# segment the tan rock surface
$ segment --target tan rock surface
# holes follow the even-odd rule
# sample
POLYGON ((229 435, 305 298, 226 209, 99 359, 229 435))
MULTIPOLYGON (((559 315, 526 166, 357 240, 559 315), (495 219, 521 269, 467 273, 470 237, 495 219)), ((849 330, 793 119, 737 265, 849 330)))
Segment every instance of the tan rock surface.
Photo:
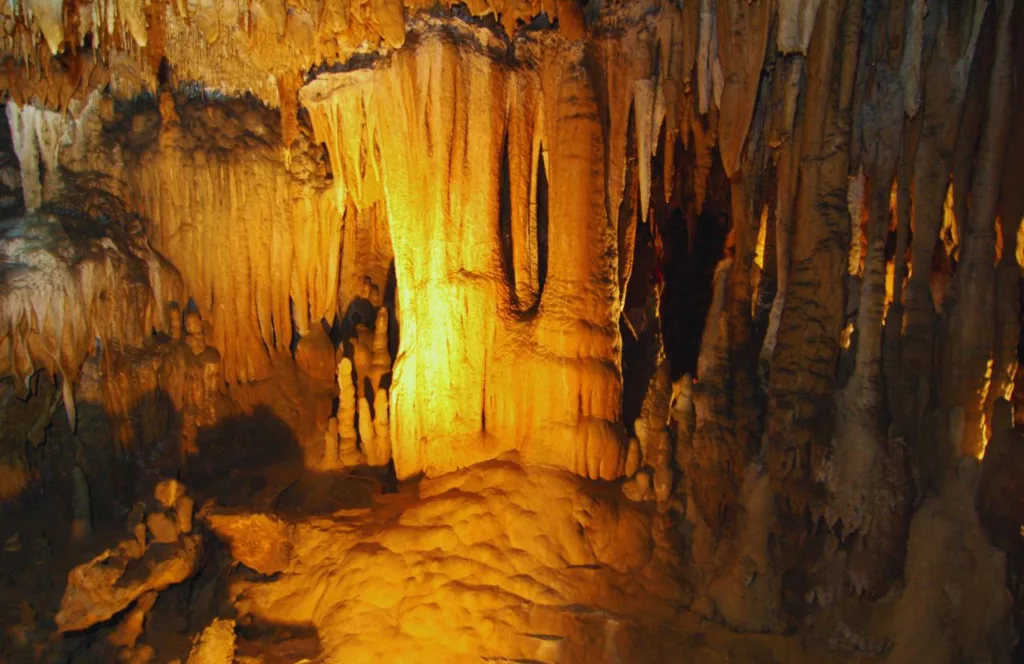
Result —
POLYGON ((175 545, 152 545, 142 554, 135 542, 131 541, 101 554, 91 561, 75 568, 69 573, 67 585, 56 620, 59 632, 79 631, 106 620, 149 592, 163 590, 188 578, 196 571, 202 551, 202 538, 197 535, 185 536, 175 545))

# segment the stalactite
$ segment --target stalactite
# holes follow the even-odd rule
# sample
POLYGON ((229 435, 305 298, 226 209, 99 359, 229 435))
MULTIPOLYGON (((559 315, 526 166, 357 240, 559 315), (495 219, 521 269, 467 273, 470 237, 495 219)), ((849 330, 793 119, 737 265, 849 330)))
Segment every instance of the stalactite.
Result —
POLYGON ((714 16, 715 8, 715 0, 700 0, 700 18, 699 22, 700 30, 697 55, 697 102, 698 110, 701 115, 707 114, 710 110, 713 84, 712 78, 713 74, 712 69, 716 50, 715 45, 716 36, 714 16))
POLYGON ((726 174, 733 177, 740 168, 740 157, 745 145, 758 96, 757 92, 769 37, 773 2, 763 2, 755 4, 734 0, 718 0, 717 35, 724 80, 719 127, 719 149, 726 174))
POLYGON ((885 245, 889 229, 891 188, 895 176, 902 136, 904 107, 899 94, 900 81, 894 68, 899 54, 888 47, 890 31, 900 34, 902 26, 887 19, 892 15, 883 14, 876 18, 877 35, 871 44, 875 49, 869 72, 862 110, 863 144, 861 151, 862 168, 866 169, 868 191, 866 196, 867 216, 866 238, 867 242, 856 326, 858 337, 855 372, 850 393, 860 393, 853 398, 858 414, 855 419, 869 418, 880 425, 881 410, 885 404, 882 365, 882 330, 884 314, 886 268, 885 245))
POLYGON ((909 118, 913 118, 917 115, 921 101, 921 83, 924 72, 922 67, 924 42, 924 22, 927 8, 925 0, 912 0, 908 5, 906 21, 907 27, 902 61, 900 67, 900 77, 903 82, 904 107, 909 118))
POLYGON ((791 274, 772 364, 766 439, 769 467, 774 479, 784 482, 799 495, 799 487, 809 479, 812 466, 821 452, 816 433, 830 410, 826 404, 833 390, 832 376, 843 319, 843 280, 849 227, 845 209, 853 77, 857 60, 857 32, 860 20, 859 2, 846 4, 846 20, 841 23, 845 8, 829 2, 819 11, 808 64, 806 98, 801 134, 800 179, 794 212, 791 274), (833 78, 839 83, 832 93, 833 78))
POLYGON ((956 69, 965 66, 969 69, 973 50, 971 40, 961 42, 964 53, 956 52, 950 32, 960 27, 948 25, 948 12, 943 16, 945 24, 939 26, 936 43, 929 57, 925 58, 927 72, 923 95, 923 115, 920 140, 915 157, 912 190, 912 229, 910 273, 904 296, 905 319, 901 352, 902 370, 907 378, 906 406, 913 417, 919 417, 931 399, 934 347, 935 313, 930 285, 933 257, 943 217, 942 210, 962 112, 965 90, 956 79, 956 69))
POLYGON ((15 153, 20 163, 25 204, 28 210, 38 209, 44 201, 53 198, 59 185, 57 166, 60 146, 68 137, 64 135, 68 128, 64 118, 61 114, 29 105, 21 107, 14 100, 7 103, 7 117, 11 127, 15 153))
MULTIPOLYGON (((1014 383, 1018 368, 1018 345, 1021 334, 1020 323, 1020 271, 1016 256, 1018 237, 1014 231, 1020 222, 1010 222, 1011 216, 1007 215, 996 220, 1002 227, 1003 251, 995 272, 994 313, 994 340, 991 377, 984 409, 989 419, 996 399, 1011 400, 1014 383)), ((1004 214, 1010 213, 1010 206, 1003 205, 1004 214)))
POLYGON ((822 0, 778 0, 778 34, 777 38, 778 50, 783 54, 799 53, 806 55, 811 39, 817 12, 822 0))
POLYGON ((884 313, 885 319, 883 337, 883 368, 889 390, 890 413, 903 431, 914 431, 913 412, 906 402, 909 390, 905 387, 909 379, 900 370, 902 363, 902 338, 904 305, 903 290, 906 267, 905 259, 910 231, 911 207, 911 186, 913 179, 913 165, 921 133, 922 117, 919 113, 914 119, 905 121, 901 154, 893 189, 896 242, 891 267, 892 276, 887 278, 887 293, 891 300, 884 313))
POLYGON ((950 409, 950 428, 954 443, 964 455, 983 456, 987 436, 984 429, 984 406, 990 383, 994 339, 993 328, 995 285, 995 216, 1010 120, 1012 85, 1010 22, 1014 4, 1013 0, 999 3, 995 56, 988 99, 988 107, 972 188, 972 204, 962 235, 961 261, 956 276, 956 294, 949 325, 946 353, 947 362, 943 378, 943 404, 950 409))
MULTIPOLYGON (((259 379, 269 374, 272 356, 289 348, 293 321, 302 336, 323 318, 332 318, 339 306, 339 262, 343 227, 333 197, 309 179, 310 164, 299 165, 293 156, 291 174, 285 167, 281 153, 250 134, 248 139, 259 141, 249 156, 226 156, 222 151, 169 147, 182 135, 173 100, 160 106, 165 118, 160 148, 152 147, 126 170, 130 201, 151 223, 149 233, 154 246, 181 270, 187 290, 212 326, 211 344, 222 354, 225 379, 232 382, 259 379)), ((246 129, 234 129, 245 136, 246 129)))
POLYGON ((603 291, 594 276, 610 258, 618 270, 617 232, 607 235, 586 220, 606 210, 603 172, 598 183, 579 176, 576 166, 597 159, 598 126, 592 85, 570 52, 554 42, 537 64, 539 74, 491 69, 486 56, 428 39, 423 44, 395 56, 389 66, 321 79, 303 91, 303 100, 339 168, 354 158, 338 118, 340 108, 354 108, 378 121, 379 168, 387 175, 386 199, 398 281, 398 309, 402 332, 391 392, 391 424, 396 468, 401 476, 420 471, 440 472, 513 447, 527 458, 553 463, 593 476, 610 477, 620 473, 623 456, 619 433, 612 424, 618 419, 621 377, 600 367, 617 352, 618 288, 603 291), (532 152, 537 176, 513 182, 511 232, 516 282, 522 272, 529 274, 530 291, 517 293, 519 305, 540 297, 536 318, 465 321, 466 311, 511 310, 510 284, 503 283, 498 212, 502 154, 507 148, 510 168, 522 169, 524 155, 532 152), (536 374, 524 384, 545 385, 556 365, 560 376, 569 366, 574 387, 558 398, 514 386, 498 358, 517 356, 520 376, 536 374), (532 85, 541 119, 534 124, 504 117, 511 94, 524 95, 532 85), (581 351, 560 346, 570 328, 581 333, 577 320, 591 327, 580 359, 552 364, 540 352, 568 359, 581 351), (540 166, 554 193, 544 208, 523 216, 521 200, 541 206, 540 166), (566 135, 566 130, 578 132, 576 142, 548 144, 544 136, 566 135), (460 257, 421 249, 448 245, 465 247, 460 257), (473 167, 468 169, 466 135, 482 138, 473 147, 473 167), (523 350, 493 356, 489 349, 495 344, 523 350), (541 236, 542 218, 548 220, 546 256, 541 236), (520 255, 515 248, 521 237, 533 247, 520 255), (456 264, 465 277, 449 274, 456 264), (423 398, 432 398, 432 406, 419 405, 423 398))
POLYGON ((758 361, 768 367, 774 354, 790 281, 792 224, 793 220, 793 207, 796 196, 798 180, 797 174, 802 132, 797 131, 796 118, 797 103, 800 93, 803 64, 801 59, 789 58, 783 61, 782 70, 775 78, 777 87, 773 96, 781 101, 783 111, 777 121, 778 133, 774 140, 781 143, 777 158, 777 190, 775 215, 776 279, 776 291, 769 314, 768 324, 758 361))
POLYGON ((26 387, 29 377, 40 368, 61 377, 65 408, 74 427, 75 417, 72 388, 87 357, 95 352, 97 338, 104 349, 140 347, 152 330, 167 330, 166 302, 181 299, 181 281, 173 267, 154 254, 149 245, 112 227, 105 235, 91 235, 86 220, 35 215, 28 215, 7 226, 0 238, 0 256, 6 265, 4 285, 0 290, 0 375, 15 375, 17 386, 26 387))
POLYGON ((818 471, 830 494, 821 510, 830 526, 840 530, 842 538, 856 539, 860 545, 851 547, 845 573, 855 593, 870 592, 880 596, 887 591, 892 575, 902 562, 907 524, 905 514, 911 497, 902 448, 888 432, 887 399, 882 365, 884 311, 886 296, 886 269, 885 246, 889 228, 891 184, 895 177, 903 127, 904 108, 896 67, 900 53, 890 48, 891 35, 900 33, 903 27, 892 16, 900 10, 871 1, 865 9, 865 25, 873 32, 863 41, 864 55, 859 72, 866 77, 860 111, 861 136, 860 165, 866 175, 866 244, 855 328, 857 335, 854 370, 845 387, 836 394, 836 418, 833 445, 818 471))
MULTIPOLYGON (((1024 227, 1024 189, 1016 185, 1024 176, 1024 125, 1012 121, 1008 138, 1000 192, 999 219, 1003 244, 1002 255, 996 274, 996 339, 993 363, 992 381, 985 412, 990 413, 999 397, 1010 401, 1018 371, 1017 354, 1020 336, 1020 278, 1022 242, 1021 233, 1024 227)), ((1013 92, 1012 115, 1019 118, 1024 111, 1024 87, 1016 85, 1013 92)), ((1024 40, 1014 39, 1013 63, 1024 62, 1024 40)), ((1024 24, 1024 12, 1017 6, 1013 29, 1017 35, 1024 24)))

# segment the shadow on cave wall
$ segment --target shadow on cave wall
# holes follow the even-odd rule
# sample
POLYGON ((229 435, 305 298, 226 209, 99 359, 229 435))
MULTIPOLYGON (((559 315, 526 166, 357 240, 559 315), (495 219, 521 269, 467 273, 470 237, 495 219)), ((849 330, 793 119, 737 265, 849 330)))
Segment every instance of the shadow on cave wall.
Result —
MULTIPOLYGON (((290 426, 266 405, 258 405, 249 412, 231 414, 196 432, 196 451, 182 468, 179 443, 189 415, 178 412, 167 394, 158 390, 139 397, 127 416, 115 419, 96 403, 80 403, 77 432, 72 433, 61 407, 53 412, 46 441, 34 448, 32 460, 40 472, 21 503, 43 509, 16 520, 5 518, 0 534, 16 527, 33 556, 23 557, 21 566, 6 564, 0 575, 0 599, 16 608, 23 599, 40 615, 55 613, 64 592, 68 571, 127 537, 125 507, 150 496, 158 480, 178 475, 196 502, 197 511, 210 500, 219 506, 257 512, 271 512, 287 520, 346 509, 370 507, 388 483, 387 472, 364 469, 348 472, 318 472, 305 469, 299 443, 290 426), (84 457, 94 515, 94 531, 87 541, 70 547, 71 493, 67 467, 75 463, 77 447, 79 464, 84 457), (124 432, 129 438, 120 454, 109 425, 118 421, 125 424, 124 432), (46 551, 35 551, 36 540, 48 541, 46 551)), ((204 562, 197 575, 160 593, 148 618, 141 642, 154 648, 160 661, 187 656, 191 639, 216 618, 237 618, 230 590, 233 584, 265 581, 263 576, 235 562, 217 538, 207 534, 204 562)), ((262 656, 264 662, 290 662, 316 658, 320 651, 319 635, 312 625, 264 623, 245 615, 237 622, 237 656, 262 656)), ((119 622, 127 615, 126 611, 88 630, 51 641, 51 654, 72 661, 115 661, 117 650, 108 640, 119 622)))

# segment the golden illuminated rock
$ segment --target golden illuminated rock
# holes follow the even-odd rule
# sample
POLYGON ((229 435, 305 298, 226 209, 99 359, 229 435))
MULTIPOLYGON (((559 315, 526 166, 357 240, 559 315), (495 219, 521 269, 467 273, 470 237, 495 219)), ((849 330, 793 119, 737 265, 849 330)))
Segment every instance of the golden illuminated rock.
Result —
MULTIPOLYGON (((595 662, 616 649, 623 661, 653 661, 673 647, 656 639, 639 638, 634 629, 665 614, 665 601, 677 591, 666 570, 674 563, 667 551, 656 548, 652 539, 661 529, 646 511, 614 503, 587 481, 567 472, 541 468, 525 469, 513 461, 491 461, 420 484, 420 500, 408 501, 405 496, 371 510, 354 510, 342 520, 311 516, 298 521, 290 531, 279 531, 275 546, 292 550, 290 561, 277 578, 247 584, 240 599, 241 614, 268 621, 310 622, 317 626, 327 660, 375 661, 403 652, 429 653, 433 661, 445 662, 484 658, 537 659, 559 642, 563 658, 595 662)), ((262 515, 235 516, 239 521, 262 515)))
POLYGON ((582 177, 578 165, 595 159, 599 128, 585 109, 596 111, 596 101, 583 85, 577 51, 556 41, 536 65, 540 72, 507 70, 494 65, 487 55, 431 38, 414 50, 397 54, 387 66, 323 77, 303 90, 303 100, 335 164, 357 164, 358 142, 345 143, 379 122, 379 159, 366 171, 352 165, 343 166, 339 191, 371 192, 362 173, 382 173, 394 183, 382 192, 388 208, 399 283, 397 312, 402 331, 391 391, 392 440, 397 470, 402 477, 424 470, 434 475, 515 448, 530 462, 555 464, 592 477, 614 477, 622 473, 624 441, 618 420, 621 379, 615 370, 619 297, 614 284, 603 282, 598 275, 616 268, 616 238, 593 220, 604 218, 604 177, 582 177), (510 193, 513 246, 515 281, 508 281, 503 273, 498 191, 503 169, 519 169, 510 193), (502 101, 525 96, 540 103, 535 117, 519 116, 527 107, 502 101), (421 108, 440 109, 445 100, 454 104, 441 116, 422 115, 421 108), (546 137, 570 133, 579 138, 572 146, 546 137), (456 85, 466 85, 465 100, 453 93, 456 85), (481 73, 491 69, 498 89, 481 73), (547 195, 550 190, 571 193, 570 197, 547 195), (469 135, 481 138, 472 145, 464 142, 469 135))
POLYGON ((232 554, 235 558, 255 571, 269 575, 284 569, 288 566, 290 558, 290 546, 288 542, 288 533, 292 528, 277 517, 265 515, 238 515, 230 511, 211 511, 202 515, 202 519, 217 536, 226 542, 232 554))
POLYGON ((636 2, 394 0, 170 2, 25 0, 0 8, 0 87, 6 94, 0 141, 0 487, 6 555, 0 581, 0 631, 10 661, 255 661, 263 654, 308 661, 903 661, 1008 660, 1013 645, 1011 597, 1023 595, 1013 410, 1019 349, 1024 157, 1024 92, 1014 83, 1024 62, 1024 13, 1016 0, 643 0, 636 2), (83 633, 56 639, 45 616, 71 566, 56 631, 83 633), (113 547, 107 527, 128 513, 127 539, 113 547), (227 545, 202 557, 204 529, 227 545), (159 601, 154 594, 195 576, 159 601))
POLYGON ((201 636, 197 639, 189 653, 187 664, 232 664, 235 660, 235 621, 219 619, 214 621, 204 629, 201 636))

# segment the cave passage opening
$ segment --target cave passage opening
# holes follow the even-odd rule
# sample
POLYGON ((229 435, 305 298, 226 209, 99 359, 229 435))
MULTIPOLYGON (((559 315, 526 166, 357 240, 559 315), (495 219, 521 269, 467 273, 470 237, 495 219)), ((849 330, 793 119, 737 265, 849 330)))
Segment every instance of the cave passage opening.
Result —
MULTIPOLYGON (((729 183, 716 148, 712 150, 709 157, 698 159, 696 143, 692 138, 686 144, 677 136, 670 154, 666 149, 666 136, 663 126, 650 167, 651 184, 648 217, 645 221, 638 204, 632 267, 626 289, 621 329, 623 338, 623 416, 628 430, 632 431, 634 419, 640 415, 648 382, 656 371, 658 335, 674 383, 686 375, 695 377, 705 323, 712 303, 715 269, 724 257, 727 238, 731 229, 731 196, 729 183), (662 289, 657 304, 650 298, 656 288, 662 289), (665 161, 670 158, 674 166, 667 170, 665 161)), ((631 140, 626 149, 631 171, 637 156, 631 140)), ((640 186, 636 178, 627 177, 626 190, 640 186)))

